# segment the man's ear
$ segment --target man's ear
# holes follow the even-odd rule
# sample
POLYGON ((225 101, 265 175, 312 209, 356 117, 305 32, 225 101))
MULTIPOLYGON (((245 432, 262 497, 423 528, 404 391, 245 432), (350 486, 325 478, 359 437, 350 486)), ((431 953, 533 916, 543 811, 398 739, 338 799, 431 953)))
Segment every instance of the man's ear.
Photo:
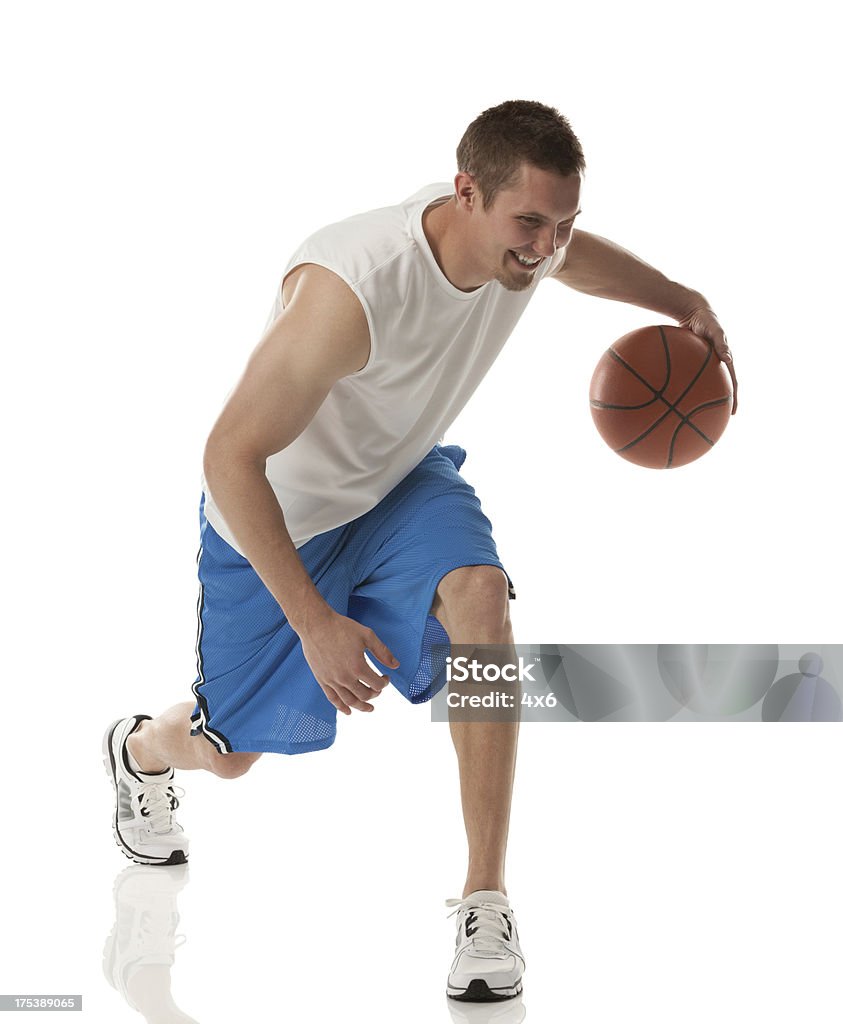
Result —
POLYGON ((480 206, 480 197, 476 182, 473 176, 466 172, 458 172, 454 180, 455 192, 457 203, 469 211, 480 206))

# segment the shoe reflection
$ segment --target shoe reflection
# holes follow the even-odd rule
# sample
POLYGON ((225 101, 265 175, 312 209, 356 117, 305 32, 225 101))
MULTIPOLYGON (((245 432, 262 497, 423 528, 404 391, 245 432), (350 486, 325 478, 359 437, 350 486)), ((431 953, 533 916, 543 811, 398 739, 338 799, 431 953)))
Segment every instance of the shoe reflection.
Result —
MULTIPOLYGON (((200 1024, 174 1004, 171 992, 171 969, 175 961, 175 952, 186 940, 185 935, 175 935, 179 920, 177 897, 189 880, 189 865, 151 866, 134 864, 122 870, 114 881, 115 922, 103 949, 103 969, 106 979, 132 1009, 140 1013, 149 1024, 200 1024)), ((446 997, 446 1003, 454 1024, 521 1024, 527 1014, 520 995, 513 999, 487 1003, 462 1002, 446 997)))
POLYGON ((114 881, 115 923, 103 949, 103 970, 107 979, 132 1009, 140 1013, 149 1024, 199 1024, 194 1018, 183 1012, 175 1005, 171 992, 171 968, 175 960, 175 951, 185 940, 185 936, 176 936, 178 921, 177 896, 189 879, 189 864, 167 866, 131 865, 119 873, 114 881))
POLYGON ((454 1024, 519 1024, 526 1018, 526 1009, 522 1001, 523 996, 519 994, 515 998, 496 1002, 476 1003, 459 1001, 446 997, 447 1004, 454 1024))

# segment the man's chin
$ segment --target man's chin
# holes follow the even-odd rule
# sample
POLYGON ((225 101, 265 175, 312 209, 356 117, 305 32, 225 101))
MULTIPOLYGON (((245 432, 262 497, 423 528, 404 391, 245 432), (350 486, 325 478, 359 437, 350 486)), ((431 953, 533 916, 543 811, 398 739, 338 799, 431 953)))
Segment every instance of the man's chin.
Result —
POLYGON ((518 292, 528 289, 532 285, 534 278, 531 276, 520 277, 516 278, 504 271, 494 277, 507 291, 518 292))

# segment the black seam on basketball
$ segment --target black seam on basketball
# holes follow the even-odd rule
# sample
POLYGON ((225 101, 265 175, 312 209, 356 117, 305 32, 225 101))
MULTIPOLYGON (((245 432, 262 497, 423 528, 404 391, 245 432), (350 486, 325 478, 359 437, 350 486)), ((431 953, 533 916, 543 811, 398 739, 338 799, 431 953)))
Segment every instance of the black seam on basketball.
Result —
POLYGON ((665 399, 660 396, 662 401, 668 406, 667 410, 661 417, 648 427, 646 431, 621 448, 615 449, 616 453, 621 453, 631 448, 647 436, 655 429, 659 426, 670 413, 672 411, 680 418, 680 422, 677 427, 677 431, 684 425, 688 426, 696 432, 702 438, 710 444, 713 444, 699 428, 687 418, 687 416, 681 413, 665 399))
POLYGON ((726 396, 719 399, 709 401, 698 406, 688 412, 686 416, 691 417, 701 410, 718 406, 731 402, 732 398, 731 392, 726 396))
MULTIPOLYGON (((647 380, 642 376, 611 347, 608 349, 608 353, 642 383, 653 392, 655 397, 661 398, 669 406, 674 405, 662 396, 669 383, 671 370, 668 345, 662 327, 658 327, 659 331, 665 346, 667 363, 667 376, 665 383, 661 389, 657 389, 647 380)), ((712 350, 710 344, 704 359, 696 374, 676 401, 680 403, 697 381, 707 365, 711 357, 712 350)), ((620 405, 615 408, 625 408, 620 405)))
POLYGON ((643 433, 621 448, 615 449, 616 453, 622 453, 635 445, 646 437, 662 423, 669 415, 671 411, 670 406, 667 411, 645 430, 643 433))
MULTIPOLYGON (((673 463, 674 449, 677 437, 683 426, 688 425, 694 426, 683 422, 678 424, 671 438, 668 450, 668 456, 666 468, 670 468, 673 463)), ((708 438, 705 434, 698 430, 698 432, 705 442, 709 444, 710 447, 713 447, 714 442, 708 438)))
MULTIPOLYGON (((721 399, 714 400, 704 403, 689 411, 686 419, 687 425, 692 426, 703 439, 710 447, 714 446, 715 441, 710 438, 694 424, 690 422, 690 418, 696 413, 705 409, 724 405, 726 402, 731 401, 731 393, 729 396, 721 399)), ((673 460, 674 446, 680 430, 685 423, 680 423, 677 427, 670 442, 667 468, 671 467, 673 460)))
MULTIPOLYGON (((644 378, 611 347, 607 353, 618 362, 642 383, 654 393, 654 399, 662 397, 662 390, 657 389, 644 378)), ((668 382, 667 380, 665 384, 665 388, 668 382)), ((644 405, 650 404, 649 402, 644 405)))
MULTIPOLYGON (((711 401, 704 401, 703 405, 689 411, 688 417, 701 412, 705 409, 714 409, 718 406, 725 406, 726 401, 731 401, 731 393, 725 398, 715 398, 711 401)), ((668 470, 673 464, 673 449, 680 431, 684 425, 681 422, 674 432, 673 436, 670 441, 670 446, 668 452, 668 470)), ((708 443, 709 447, 714 447, 714 441, 695 424, 688 419, 688 425, 694 427, 703 439, 708 443)))
POLYGON ((664 382, 661 388, 657 389, 644 378, 628 363, 619 355, 613 347, 609 348, 608 353, 631 373, 648 388, 653 391, 656 397, 661 397, 668 386, 670 382, 672 368, 671 364, 669 346, 663 329, 660 325, 658 328, 662 342, 665 354, 665 361, 666 365, 665 370, 666 374, 664 382))
POLYGON ((683 400, 696 383, 704 371, 710 360, 712 352, 711 346, 709 346, 704 360, 696 374, 682 393, 676 400, 676 405, 683 400))
MULTIPOLYGON (((724 405, 731 400, 731 392, 727 397, 703 403, 694 409, 689 411, 687 415, 687 425, 694 427, 703 439, 707 442, 710 447, 713 447, 715 441, 710 438, 694 424, 690 422, 690 417, 702 410, 724 405)), ((680 423, 677 427, 671 440, 667 465, 668 469, 672 464, 673 460, 674 446, 680 430, 685 423, 680 423)))
MULTIPOLYGON (((672 464, 673 445, 678 432, 684 424, 688 426, 710 445, 714 443, 688 418, 696 409, 686 414, 681 413, 676 407, 693 387, 707 366, 713 351, 710 344, 703 361, 695 375, 675 403, 670 402, 611 348, 607 351, 623 366, 654 393, 654 400, 659 399, 668 407, 667 412, 653 423, 643 433, 621 448, 614 450, 619 454, 635 446, 661 424, 667 415, 672 411, 679 417, 680 421, 673 435, 670 446, 667 467, 672 464)), ((664 387, 669 383, 670 375, 669 347, 662 327, 658 327, 665 348, 668 367, 668 374, 664 387)), ((696 408, 700 409, 712 404, 722 404, 728 399, 721 399, 696 408)), ((645 403, 644 406, 632 407, 614 406, 619 409, 630 408, 642 408, 651 403, 645 403)))

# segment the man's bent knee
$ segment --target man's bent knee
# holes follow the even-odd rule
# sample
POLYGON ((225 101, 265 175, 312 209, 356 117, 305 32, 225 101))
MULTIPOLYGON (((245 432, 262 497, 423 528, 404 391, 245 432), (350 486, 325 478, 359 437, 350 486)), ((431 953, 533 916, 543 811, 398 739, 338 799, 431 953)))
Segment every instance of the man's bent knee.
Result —
POLYGON ((208 744, 207 768, 219 777, 225 779, 233 779, 238 778, 246 774, 254 763, 262 756, 260 752, 242 752, 220 753, 208 744))
POLYGON ((509 626, 509 589, 507 576, 498 566, 489 565, 462 566, 449 572, 440 580, 430 612, 447 626, 447 620, 464 617, 468 610, 472 618, 479 617, 506 630, 509 626))

